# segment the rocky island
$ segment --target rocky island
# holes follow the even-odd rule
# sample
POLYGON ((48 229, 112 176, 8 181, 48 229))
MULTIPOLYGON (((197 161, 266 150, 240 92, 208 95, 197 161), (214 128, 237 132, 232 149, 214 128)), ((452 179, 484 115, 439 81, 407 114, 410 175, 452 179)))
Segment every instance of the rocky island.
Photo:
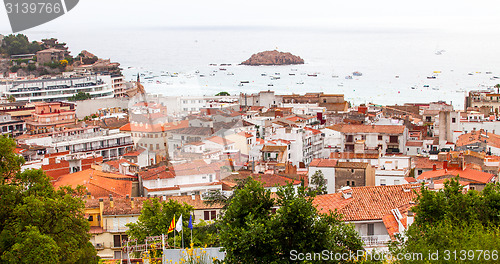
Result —
POLYGON ((254 54, 247 60, 241 63, 243 65, 256 65, 254 66, 263 65, 287 65, 300 64, 304 64, 304 60, 298 56, 293 55, 288 52, 280 52, 276 50, 271 51, 267 51, 261 52, 254 54))

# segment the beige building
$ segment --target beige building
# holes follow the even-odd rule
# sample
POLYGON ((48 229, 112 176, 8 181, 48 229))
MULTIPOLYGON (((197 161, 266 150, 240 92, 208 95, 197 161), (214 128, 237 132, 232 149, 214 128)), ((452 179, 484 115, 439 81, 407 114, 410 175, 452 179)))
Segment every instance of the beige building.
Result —
POLYGON ((52 48, 48 48, 50 49, 47 49, 36 52, 37 62, 37 63, 42 64, 48 63, 54 61, 59 62, 57 61, 63 60, 67 55, 68 57, 69 52, 65 50, 58 49, 52 48))

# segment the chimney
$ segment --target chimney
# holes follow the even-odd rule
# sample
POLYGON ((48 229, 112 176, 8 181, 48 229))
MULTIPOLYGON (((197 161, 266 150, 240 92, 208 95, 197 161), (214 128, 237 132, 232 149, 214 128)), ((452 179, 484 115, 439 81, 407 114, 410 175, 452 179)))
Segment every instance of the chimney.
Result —
POLYGON ((113 208, 114 208, 114 201, 112 197, 109 199, 110 203, 110 207, 113 208))
MULTIPOLYGON (((99 198, 99 205, 100 215, 100 219, 102 219, 102 217, 104 206, 103 198, 99 198)), ((103 221, 100 221, 100 226, 103 227, 103 221)))
POLYGON ((443 163, 443 169, 446 170, 447 170, 448 166, 448 160, 444 160, 443 163))
POLYGON ((91 199, 91 193, 89 192, 87 192, 87 199, 91 199))
POLYGON ((192 200, 194 200, 196 199, 196 196, 193 194, 192 196, 191 194, 192 200))
POLYGON ((433 164, 433 171, 436 171, 437 167, 437 165, 435 164, 433 164))
POLYGON ((407 228, 411 227, 409 226, 413 224, 414 220, 414 214, 411 210, 407 212, 407 228))
POLYGON ((130 198, 128 193, 127 195, 126 193, 126 199, 128 200, 130 198))
POLYGON ((135 208, 134 197, 132 197, 131 199, 130 197, 131 204, 131 208, 134 209, 135 208))

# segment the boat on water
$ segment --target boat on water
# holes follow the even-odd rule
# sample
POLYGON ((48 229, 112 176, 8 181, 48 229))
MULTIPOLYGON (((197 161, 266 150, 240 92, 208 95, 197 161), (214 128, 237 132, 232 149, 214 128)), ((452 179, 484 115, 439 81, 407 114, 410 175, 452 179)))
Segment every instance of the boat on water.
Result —
POLYGON ((473 75, 473 73, 468 73, 468 75, 473 75))
POLYGON ((414 86, 412 86, 411 89, 416 89, 416 87, 414 86))
POLYGON ((226 68, 219 68, 220 71, 226 71, 226 68))
POLYGON ((317 74, 306 74, 310 77, 317 77, 317 74))
POLYGON ((441 73, 441 71, 433 71, 433 73, 441 73))
POLYGON ((205 77, 205 75, 201 74, 200 73, 199 77, 205 77))
POLYGON ((276 73, 274 74, 276 75, 280 75, 280 73, 278 72, 276 73))
POLYGON ((210 73, 212 74, 208 74, 211 76, 215 76, 215 73, 210 73))
POLYGON ((238 86, 243 86, 243 83, 239 83, 238 86))
POLYGON ((430 86, 428 85, 423 85, 424 88, 428 88, 430 86))
POLYGON ((436 76, 428 76, 427 79, 436 79, 436 76))
POLYGON ((217 64, 209 64, 209 66, 217 66, 217 64))
POLYGON ((395 78, 399 78, 398 74, 397 76, 396 74, 395 78))
POLYGON ((273 80, 277 80, 281 78, 278 76, 272 76, 271 79, 273 80))
POLYGON ((433 87, 432 90, 439 90, 439 88, 435 87, 433 87))
POLYGON ((362 73, 358 71, 356 71, 351 74, 354 76, 359 76, 357 77, 362 76, 362 73))
POLYGON ((274 86, 272 85, 274 84, 270 83, 266 86, 274 86))
POLYGON ((305 83, 302 81, 301 82, 297 82, 297 84, 301 85, 305 83))
POLYGON ((297 69, 291 69, 291 71, 297 71, 297 69))
POLYGON ((492 72, 488 72, 490 71, 486 72, 484 73, 486 74, 492 74, 492 72))
POLYGON ((228 72, 227 75, 234 75, 234 73, 230 72, 228 72))
POLYGON ((339 76, 337 75, 332 75, 332 78, 339 78, 339 76))
POLYGON ((353 77, 349 75, 344 78, 346 79, 353 79, 353 77))
POLYGON ((153 79, 153 76, 147 76, 145 77, 143 78, 145 79, 153 79))
POLYGON ((244 81, 240 81, 240 84, 249 83, 249 81, 243 80, 244 81))
POLYGON ((293 73, 289 73, 290 76, 295 76, 295 74, 293 73))
POLYGON ((343 87, 345 85, 343 83, 339 83, 338 85, 339 87, 343 87))
POLYGON ((261 76, 267 76, 267 74, 266 73, 262 73, 261 76))

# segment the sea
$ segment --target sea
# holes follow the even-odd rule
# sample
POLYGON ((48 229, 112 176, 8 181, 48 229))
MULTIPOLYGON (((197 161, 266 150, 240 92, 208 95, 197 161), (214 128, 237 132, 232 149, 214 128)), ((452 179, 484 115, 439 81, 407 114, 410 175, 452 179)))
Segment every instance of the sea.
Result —
POLYGON ((490 89, 500 81, 500 62, 499 35, 482 32, 425 28, 276 28, 254 27, 191 27, 172 28, 153 27, 132 29, 104 30, 29 31, 25 32, 31 40, 54 37, 67 44, 74 57, 82 50, 90 51, 101 58, 109 58, 115 62, 119 62, 126 80, 136 80, 138 74, 148 93, 181 96, 214 95, 219 92, 224 91, 234 94, 273 90, 278 94, 318 92, 341 94, 355 105, 370 103, 383 105, 443 101, 453 104, 456 109, 463 109, 465 95, 469 90, 490 89), (239 64, 255 53, 267 50, 275 50, 292 53, 304 59, 305 64, 280 66, 244 66, 239 64), (353 76, 353 72, 360 72, 362 76, 353 76))

